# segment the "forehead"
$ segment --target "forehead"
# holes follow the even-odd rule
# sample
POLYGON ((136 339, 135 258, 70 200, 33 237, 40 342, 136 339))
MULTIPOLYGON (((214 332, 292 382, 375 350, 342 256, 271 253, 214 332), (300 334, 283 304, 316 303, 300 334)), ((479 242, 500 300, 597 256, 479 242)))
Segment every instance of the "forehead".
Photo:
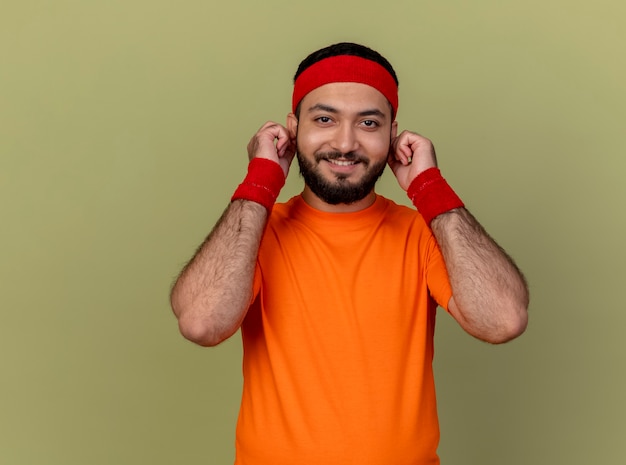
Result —
POLYGON ((361 112, 365 110, 378 110, 386 114, 391 113, 391 107, 385 96, 375 88, 365 84, 348 82, 337 82, 323 85, 309 92, 301 101, 301 111, 307 112, 310 108, 321 104, 332 107, 341 112, 361 112))

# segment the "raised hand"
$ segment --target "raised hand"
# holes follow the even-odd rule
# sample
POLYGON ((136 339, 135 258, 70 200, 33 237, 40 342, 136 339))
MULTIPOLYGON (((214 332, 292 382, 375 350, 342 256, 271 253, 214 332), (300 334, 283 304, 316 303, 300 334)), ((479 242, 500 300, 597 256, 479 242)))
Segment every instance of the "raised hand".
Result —
POLYGON ((288 130, 283 126, 274 122, 268 121, 263 125, 251 139, 247 147, 248 154, 250 161, 254 158, 265 158, 274 161, 280 165, 286 177, 288 176, 289 169, 296 152, 295 139, 292 138, 288 130))
POLYGON ((413 180, 422 172, 430 168, 437 167, 437 161, 434 146, 430 140, 416 133, 408 131, 402 131, 392 142, 388 159, 388 163, 398 182, 402 188, 406 191, 413 180))

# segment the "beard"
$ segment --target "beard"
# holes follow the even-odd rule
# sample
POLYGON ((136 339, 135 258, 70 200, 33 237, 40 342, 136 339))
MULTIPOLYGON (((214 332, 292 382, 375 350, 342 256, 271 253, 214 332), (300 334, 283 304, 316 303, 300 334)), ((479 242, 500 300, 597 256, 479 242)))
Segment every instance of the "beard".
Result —
POLYGON ((339 152, 319 152, 314 155, 314 162, 307 160, 298 149, 297 154, 300 172, 306 184, 316 196, 329 205, 346 204, 351 204, 361 200, 373 191, 376 183, 384 171, 387 161, 386 159, 371 166, 369 160, 353 152, 344 154, 339 152), (323 160, 332 160, 340 159, 362 163, 365 168, 365 174, 358 180, 354 182, 350 181, 346 175, 336 174, 332 180, 325 178, 319 169, 319 163, 323 160))

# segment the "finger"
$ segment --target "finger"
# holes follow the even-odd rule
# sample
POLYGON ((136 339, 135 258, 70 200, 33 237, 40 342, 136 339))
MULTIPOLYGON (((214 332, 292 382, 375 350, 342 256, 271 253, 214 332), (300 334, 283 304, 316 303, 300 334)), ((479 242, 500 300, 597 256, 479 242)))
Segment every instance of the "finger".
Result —
POLYGON ((272 128, 272 127, 279 126, 281 125, 273 121, 268 121, 262 125, 257 132, 258 133, 260 133, 272 128))
POLYGON ((249 157, 252 158, 259 156, 265 158, 275 159, 275 157, 280 156, 279 151, 284 151, 284 141, 289 138, 287 129, 277 123, 269 121, 262 126, 252 138, 248 146, 249 157))
POLYGON ((290 134, 286 128, 281 127, 276 136, 276 147, 279 157, 283 156, 288 152, 292 150, 294 143, 290 134))
POLYGON ((397 173, 399 168, 403 166, 403 163, 399 160, 396 157, 393 153, 390 153, 387 160, 388 165, 392 171, 395 176, 397 177, 397 173))
POLYGON ((413 155, 413 149, 410 144, 410 140, 407 135, 403 132, 400 137, 397 138, 394 144, 394 157, 403 164, 406 165, 410 163, 413 155))
POLYGON ((279 154, 279 157, 284 157, 292 160, 296 153, 296 145, 295 140, 291 139, 289 139, 289 140, 284 146, 279 154))

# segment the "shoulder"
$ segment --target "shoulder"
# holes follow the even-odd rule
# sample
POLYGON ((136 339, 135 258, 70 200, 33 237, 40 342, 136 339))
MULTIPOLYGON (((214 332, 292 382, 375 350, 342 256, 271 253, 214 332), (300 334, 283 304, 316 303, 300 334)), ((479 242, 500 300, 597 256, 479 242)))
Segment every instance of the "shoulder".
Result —
POLYGON ((385 206, 383 216, 380 223, 380 232, 384 232, 386 236, 392 236, 401 241, 406 241, 406 244, 412 244, 423 250, 431 250, 437 247, 435 238, 431 230, 424 220, 421 214, 413 207, 396 203, 392 200, 382 197, 385 206))
POLYGON ((427 228, 427 226, 419 212, 414 207, 410 207, 406 205, 399 204, 392 200, 385 197, 379 196, 380 201, 384 206, 383 212, 384 210, 385 221, 395 221, 403 223, 414 224, 421 227, 422 226, 427 228))
POLYGON ((299 196, 295 196, 284 202, 277 203, 274 205, 269 217, 269 221, 270 223, 278 221, 279 222, 283 221, 287 219, 292 218, 302 211, 302 207, 301 203, 299 196))

